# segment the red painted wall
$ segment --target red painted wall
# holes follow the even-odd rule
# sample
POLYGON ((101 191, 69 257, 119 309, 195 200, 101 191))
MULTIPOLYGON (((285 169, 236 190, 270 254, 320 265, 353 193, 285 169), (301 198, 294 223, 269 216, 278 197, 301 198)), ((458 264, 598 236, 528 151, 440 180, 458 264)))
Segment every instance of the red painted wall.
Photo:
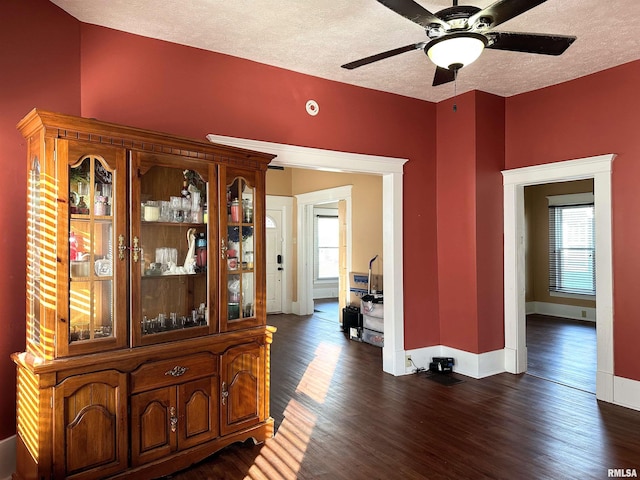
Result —
POLYGON ((405 346, 409 349, 438 343, 435 214, 435 106, 431 103, 325 80, 224 55, 145 38, 91 25, 82 25, 82 112, 85 116, 201 138, 210 133, 326 149, 405 158, 404 192, 405 312, 405 346), (304 111, 307 99, 315 99, 320 107, 319 114, 313 118, 304 111))
POLYGON ((469 92, 449 101, 440 102, 437 106, 437 238, 440 338, 441 344, 476 353, 478 344, 477 315, 476 238, 476 117, 475 92, 469 92), (455 102, 457 111, 452 110, 455 102))
POLYGON ((514 168, 611 153, 617 154, 613 163, 612 186, 613 222, 614 341, 614 366, 616 375, 640 381, 640 358, 637 354, 637 346, 640 339, 640 321, 638 321, 637 280, 640 269, 640 196, 637 191, 640 178, 640 136, 638 132, 640 105, 638 90, 640 83, 640 60, 559 85, 506 99, 506 168, 514 168))
POLYGON ((64 111, 74 114, 80 113, 80 74, 79 23, 47 0, 10 0, 2 3, 2 25, 0 32, 0 189, 3 198, 0 204, 0 256, 2 264, 0 279, 0 306, 2 310, 2 333, 0 339, 0 440, 15 433, 15 366, 9 358, 11 353, 24 350, 25 344, 25 314, 26 162, 26 147, 23 139, 16 129, 16 124, 33 107, 64 111))
POLYGON ((504 308, 503 285, 504 281, 503 220, 503 180, 501 172, 505 164, 505 98, 481 92, 476 92, 476 228, 477 268, 476 274, 478 291, 478 354, 504 348, 504 308))
POLYGON ((503 322, 503 255, 502 242, 503 220, 502 177, 500 173, 504 166, 504 98, 481 92, 471 92, 437 104, 437 175, 438 277, 440 316, 441 344, 474 353, 481 353, 504 348, 503 322))

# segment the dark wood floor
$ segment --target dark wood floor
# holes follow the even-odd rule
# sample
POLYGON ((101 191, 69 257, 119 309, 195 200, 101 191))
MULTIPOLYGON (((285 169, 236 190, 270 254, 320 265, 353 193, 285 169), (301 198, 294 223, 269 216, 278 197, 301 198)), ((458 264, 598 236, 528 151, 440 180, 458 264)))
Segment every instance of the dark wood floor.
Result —
POLYGON ((424 374, 395 377, 381 371, 381 350, 374 346, 347 340, 339 330, 332 313, 318 309, 314 316, 273 315, 267 320, 278 328, 272 348, 271 406, 277 429, 275 437, 256 447, 250 442, 230 446, 204 462, 172 477, 176 480, 295 479, 341 480, 386 479, 605 479, 609 468, 640 468, 640 412, 598 402, 593 394, 530 375, 501 374, 480 380, 459 376, 464 382, 447 387, 426 378, 424 374))
POLYGON ((596 390, 596 373, 597 367, 596 344, 596 330, 595 323, 534 314, 529 314, 527 318, 527 347, 528 359, 527 372, 532 375, 586 391, 595 394, 596 390))

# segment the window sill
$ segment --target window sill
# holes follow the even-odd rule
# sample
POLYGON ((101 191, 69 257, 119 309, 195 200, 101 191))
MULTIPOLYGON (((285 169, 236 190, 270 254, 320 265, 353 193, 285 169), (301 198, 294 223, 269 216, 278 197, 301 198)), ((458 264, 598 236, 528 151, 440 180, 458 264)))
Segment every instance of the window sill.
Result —
POLYGON ((575 294, 559 292, 551 291, 549 293, 550 297, 571 298, 571 299, 588 300, 595 301, 597 296, 593 295, 575 294))

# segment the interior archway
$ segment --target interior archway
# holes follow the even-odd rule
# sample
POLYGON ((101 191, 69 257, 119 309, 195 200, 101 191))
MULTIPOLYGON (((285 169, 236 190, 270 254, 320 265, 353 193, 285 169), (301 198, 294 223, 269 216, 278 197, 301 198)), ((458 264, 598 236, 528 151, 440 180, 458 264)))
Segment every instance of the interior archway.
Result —
POLYGON ((524 187, 530 185, 593 178, 594 182, 596 237, 596 324, 597 350, 596 395, 598 399, 613 403, 613 290, 611 220, 611 172, 614 155, 611 154, 503 171, 504 195, 504 295, 505 317, 505 370, 512 373, 524 373, 527 369, 525 295, 525 244, 524 187))
POLYGON ((211 142, 253 150, 267 152, 277 155, 271 164, 276 166, 322 170, 349 173, 364 173, 382 176, 383 190, 383 285, 385 299, 384 306, 384 327, 385 337, 383 351, 383 370, 394 375, 405 375, 403 280, 403 216, 402 212, 403 166, 407 159, 358 154, 303 147, 210 134, 206 137, 211 142))

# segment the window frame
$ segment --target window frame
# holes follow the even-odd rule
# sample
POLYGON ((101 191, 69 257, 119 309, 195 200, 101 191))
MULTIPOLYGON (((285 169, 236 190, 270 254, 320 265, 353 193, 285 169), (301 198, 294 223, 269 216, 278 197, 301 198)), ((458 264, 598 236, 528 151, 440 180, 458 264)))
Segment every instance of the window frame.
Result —
POLYGON ((596 249, 595 226, 595 209, 594 196, 592 192, 583 193, 551 196, 547 196, 549 210, 565 207, 570 208, 584 206, 591 206, 593 214, 593 221, 591 239, 592 244, 591 249, 591 267, 593 270, 593 293, 587 293, 571 292, 566 289, 552 287, 552 276, 558 277, 557 270, 559 266, 556 259, 556 271, 552 273, 552 237, 552 221, 550 213, 549 216, 548 224, 549 232, 549 260, 548 264, 549 270, 548 274, 549 280, 548 290, 550 296, 555 297, 569 298, 589 300, 595 300, 596 296, 596 280, 595 261, 596 249))
POLYGON ((319 264, 320 266, 319 252, 320 248, 335 248, 338 253, 339 251, 339 216, 337 208, 314 208, 313 221, 314 234, 313 243, 313 253, 314 257, 313 274, 315 284, 324 284, 322 283, 332 284, 339 281, 339 269, 337 275, 334 277, 319 277, 319 264), (338 245, 335 247, 319 247, 318 228, 318 218, 334 218, 338 223, 338 245))

